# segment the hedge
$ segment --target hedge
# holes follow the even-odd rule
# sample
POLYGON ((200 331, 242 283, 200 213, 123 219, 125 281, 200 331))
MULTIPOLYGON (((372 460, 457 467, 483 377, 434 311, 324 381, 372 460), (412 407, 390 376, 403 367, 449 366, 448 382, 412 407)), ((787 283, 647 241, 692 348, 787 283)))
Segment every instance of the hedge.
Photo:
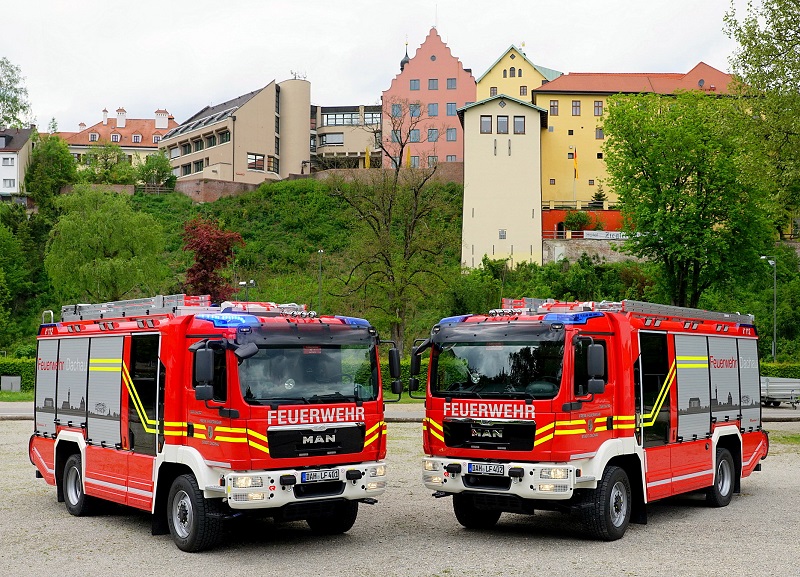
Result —
POLYGON ((0 360, 0 376, 21 376, 21 391, 33 391, 35 379, 35 375, 36 359, 32 358, 10 358, 2 357, 0 360))
POLYGON ((783 378, 800 379, 800 363, 777 363, 761 362, 760 366, 761 370, 761 375, 765 377, 783 378))

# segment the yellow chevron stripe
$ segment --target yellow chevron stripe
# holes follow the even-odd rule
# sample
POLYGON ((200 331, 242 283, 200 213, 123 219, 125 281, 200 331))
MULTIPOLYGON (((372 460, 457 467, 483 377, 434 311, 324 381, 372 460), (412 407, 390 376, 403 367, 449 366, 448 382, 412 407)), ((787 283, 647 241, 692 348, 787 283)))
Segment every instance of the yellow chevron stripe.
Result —
POLYGON ((554 428, 555 424, 555 422, 551 422, 538 429, 537 428, 536 435, 537 436, 546 432, 554 428))
POLYGON ((432 419, 429 418, 428 421, 429 424, 434 426, 437 429, 442 432, 443 432, 443 426, 432 419))
POLYGON ((267 437, 253 430, 248 429, 247 431, 248 435, 254 437, 259 440, 263 441, 265 443, 269 442, 268 441, 267 437))
POLYGON ((364 445, 365 448, 376 440, 380 435, 380 433, 377 433, 369 439, 365 440, 364 445))
POLYGON ((157 433, 156 421, 149 419, 144 410, 143 405, 133 384, 126 364, 122 362, 122 379, 129 393, 129 397, 133 403, 136 412, 146 433, 153 434, 157 433))
POLYGON ((249 446, 266 453, 269 454, 269 450, 268 447, 262 445, 251 440, 248 441, 249 446))
POLYGON ((441 435, 433 429, 429 429, 430 434, 441 441, 444 442, 444 439, 442 435, 441 435))
POLYGON ((535 439, 534 446, 535 447, 545 442, 552 440, 554 435, 552 434, 551 434, 536 440, 535 439))
POLYGON ((674 361, 667 375, 651 412, 646 415, 643 415, 643 427, 649 427, 655 424, 656 417, 660 411, 667 396, 668 392, 675 380, 676 374, 676 361, 674 361))

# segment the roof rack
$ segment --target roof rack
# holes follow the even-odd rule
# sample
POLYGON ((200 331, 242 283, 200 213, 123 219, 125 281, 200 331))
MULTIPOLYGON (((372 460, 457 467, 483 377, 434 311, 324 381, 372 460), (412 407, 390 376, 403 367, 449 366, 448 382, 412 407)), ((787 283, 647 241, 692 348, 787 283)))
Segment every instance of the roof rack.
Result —
POLYGON ((159 314, 182 314, 181 309, 192 307, 196 313, 198 308, 207 309, 211 307, 210 295, 193 296, 182 294, 173 295, 158 295, 153 297, 115 301, 97 304, 78 304, 61 306, 61 322, 110 318, 149 316, 159 314))

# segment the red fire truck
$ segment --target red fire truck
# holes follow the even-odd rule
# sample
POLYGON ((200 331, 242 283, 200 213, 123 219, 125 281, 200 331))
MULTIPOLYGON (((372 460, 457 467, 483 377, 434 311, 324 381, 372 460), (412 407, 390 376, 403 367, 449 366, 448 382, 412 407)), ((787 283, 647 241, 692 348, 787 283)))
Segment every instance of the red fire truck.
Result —
POLYGON ((519 299, 485 315, 466 315, 442 319, 413 353, 410 388, 416 391, 422 351, 430 347, 423 440, 423 480, 436 497, 452 496, 456 519, 468 529, 494 526, 502 512, 533 513, 535 509, 580 513, 590 533, 602 540, 621 539, 630 521, 646 523, 646 504, 676 494, 704 490, 710 506, 727 506, 743 479, 759 468, 769 449, 768 434, 762 429, 756 332, 750 315, 719 313, 632 301, 572 303, 519 299))
MULTIPOLYGON (((355 524, 359 502, 373 504, 386 486, 386 439, 377 332, 366 320, 347 316, 318 316, 303 306, 237 302, 212 307, 208 298, 174 295, 93 305, 63 306, 60 322, 43 323, 39 329, 35 397, 35 431, 29 442, 29 454, 38 476, 57 487, 57 497, 74 516, 88 515, 96 499, 104 499, 152 512, 152 534, 171 534, 177 546, 184 551, 201 551, 217 543, 223 520, 250 512, 270 515, 279 520, 306 520, 312 531, 324 534, 344 533, 355 524)), ((399 353, 394 347, 389 351, 390 373, 399 378, 399 353)), ((399 394, 399 379, 391 387, 399 394)))

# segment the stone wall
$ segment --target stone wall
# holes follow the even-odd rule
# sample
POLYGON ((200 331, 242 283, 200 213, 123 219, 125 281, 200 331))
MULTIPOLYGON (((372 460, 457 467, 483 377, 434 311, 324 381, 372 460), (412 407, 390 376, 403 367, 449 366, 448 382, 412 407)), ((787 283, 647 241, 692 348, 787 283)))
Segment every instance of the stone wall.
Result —
POLYGON ((572 239, 568 240, 543 240, 543 263, 554 262, 565 258, 571 262, 577 261, 584 252, 591 257, 597 255, 602 260, 608 262, 619 262, 627 260, 638 260, 637 258, 613 249, 621 247, 623 241, 607 240, 597 240, 572 239))
POLYGON ((259 186, 254 184, 242 183, 226 181, 205 179, 197 179, 185 181, 177 181, 175 190, 189 197, 193 202, 198 203, 212 202, 224 197, 234 196, 249 191, 255 190, 259 186))

